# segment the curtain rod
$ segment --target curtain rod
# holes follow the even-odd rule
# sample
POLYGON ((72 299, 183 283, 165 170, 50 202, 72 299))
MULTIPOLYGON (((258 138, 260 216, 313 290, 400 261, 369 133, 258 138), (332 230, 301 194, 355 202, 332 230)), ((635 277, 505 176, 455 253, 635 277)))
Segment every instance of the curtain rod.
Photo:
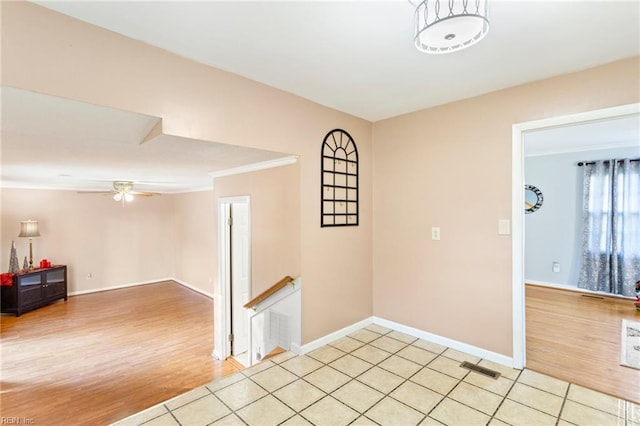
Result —
MULTIPOLYGON (((588 162, 579 162, 578 161, 577 166, 592 165, 597 163, 595 161, 592 161, 588 162)), ((640 158, 636 158, 635 159, 631 159, 629 160, 633 162, 637 161, 640 161, 640 158)), ((605 160, 602 162, 607 163, 611 162, 609 161, 611 160, 605 160)), ((625 161, 621 159, 619 160, 614 160, 617 161, 625 161)))

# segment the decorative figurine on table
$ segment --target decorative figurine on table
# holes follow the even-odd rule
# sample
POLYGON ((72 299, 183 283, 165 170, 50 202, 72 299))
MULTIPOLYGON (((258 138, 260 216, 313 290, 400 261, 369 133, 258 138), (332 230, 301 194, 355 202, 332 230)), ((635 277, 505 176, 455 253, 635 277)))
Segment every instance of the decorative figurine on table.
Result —
POLYGON ((20 268, 19 267, 19 261, 17 255, 15 241, 12 241, 11 251, 10 256, 9 270, 7 271, 10 273, 18 273, 20 268))
POLYGON ((23 264, 23 269, 24 271, 28 271, 29 269, 29 264, 27 258, 27 256, 25 256, 23 264))
POLYGON ((636 297, 637 299, 635 303, 634 303, 636 307, 636 310, 640 312, 640 281, 639 279, 636 283, 636 297))

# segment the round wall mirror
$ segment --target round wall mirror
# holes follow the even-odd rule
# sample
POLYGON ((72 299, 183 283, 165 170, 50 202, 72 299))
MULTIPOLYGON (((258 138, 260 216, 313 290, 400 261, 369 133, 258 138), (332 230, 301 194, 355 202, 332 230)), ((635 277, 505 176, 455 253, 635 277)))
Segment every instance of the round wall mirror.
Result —
POLYGON ((543 196, 541 191, 536 187, 532 185, 525 185, 524 201, 525 205, 525 213, 527 214, 532 213, 538 210, 542 206, 543 202, 543 196))

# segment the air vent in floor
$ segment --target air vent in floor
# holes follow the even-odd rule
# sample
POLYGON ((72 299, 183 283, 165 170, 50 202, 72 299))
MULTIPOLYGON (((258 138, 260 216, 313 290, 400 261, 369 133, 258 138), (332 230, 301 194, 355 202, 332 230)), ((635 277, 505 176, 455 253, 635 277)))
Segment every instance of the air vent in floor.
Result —
POLYGON ((592 295, 582 294, 581 297, 589 298, 591 299, 604 300, 604 297, 592 295))
POLYGON ((496 379, 500 377, 501 373, 466 361, 459 366, 465 368, 491 378, 496 379))

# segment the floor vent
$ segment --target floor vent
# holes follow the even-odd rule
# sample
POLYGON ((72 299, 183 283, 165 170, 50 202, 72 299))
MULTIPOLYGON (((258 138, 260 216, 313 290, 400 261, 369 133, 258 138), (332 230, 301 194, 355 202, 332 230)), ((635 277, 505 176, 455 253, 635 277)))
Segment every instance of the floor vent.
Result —
POLYGON ((501 373, 466 361, 459 366, 465 368, 491 378, 496 379, 500 377, 501 373))

